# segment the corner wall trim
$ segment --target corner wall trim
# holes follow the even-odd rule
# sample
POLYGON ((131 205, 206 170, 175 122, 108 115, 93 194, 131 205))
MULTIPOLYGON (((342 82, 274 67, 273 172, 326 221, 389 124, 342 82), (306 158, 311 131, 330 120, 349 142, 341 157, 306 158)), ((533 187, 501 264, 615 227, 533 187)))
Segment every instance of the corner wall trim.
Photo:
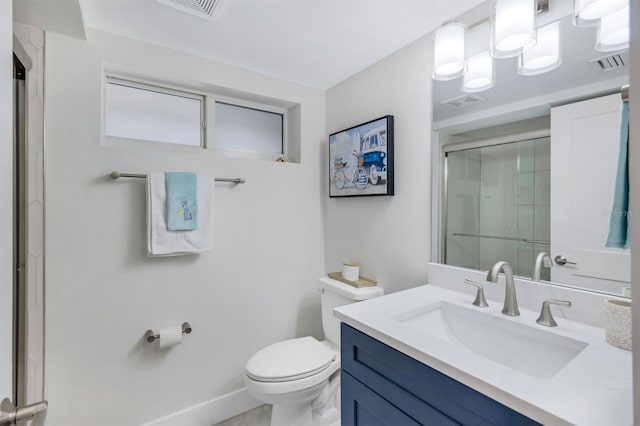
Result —
POLYGON ((24 66, 26 71, 31 71, 33 64, 32 59, 26 51, 22 44, 14 32, 13 37, 13 51, 20 61, 24 66))

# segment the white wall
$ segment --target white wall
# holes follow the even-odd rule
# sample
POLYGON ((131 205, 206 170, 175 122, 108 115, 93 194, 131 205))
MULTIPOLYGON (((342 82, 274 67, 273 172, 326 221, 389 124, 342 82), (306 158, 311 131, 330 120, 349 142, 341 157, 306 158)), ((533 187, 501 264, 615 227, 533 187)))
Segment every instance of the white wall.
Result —
MULTIPOLYGON (((324 274, 322 164, 325 129, 325 93, 179 52, 101 32, 89 30, 87 42, 47 32, 46 41, 45 119, 46 155, 46 356, 45 397, 50 401, 49 425, 137 425, 219 397, 225 406, 208 414, 191 415, 195 424, 210 425, 228 414, 233 397, 246 398, 235 391, 242 388, 245 362, 258 349, 279 340, 309 334, 322 338, 317 279, 324 274), (301 104, 302 164, 291 164, 224 158, 212 150, 183 147, 150 149, 147 145, 101 144, 101 84, 102 62, 128 67, 143 75, 201 86, 216 85, 301 104), (141 173, 151 170, 186 170, 222 177, 245 177, 246 185, 216 184, 215 250, 210 255, 149 259, 145 253, 145 180, 132 179, 112 180, 106 176, 112 170, 141 173), (142 340, 145 331, 183 323, 188 320, 194 328, 180 346, 162 351, 142 340)), ((188 424, 177 418, 172 424, 188 424)))
POLYGON ((13 209, 9 206, 13 206, 13 135, 12 118, 13 114, 12 103, 12 45, 13 41, 12 26, 12 0, 0 0, 0 203, 3 207, 0 211, 0 222, 1 226, 0 235, 0 399, 12 396, 12 355, 13 317, 12 313, 13 301, 13 209))
MULTIPOLYGON (((327 134, 388 114, 394 115, 395 135, 395 197, 331 198, 326 203, 326 266, 328 271, 338 271, 343 261, 349 260, 361 262, 361 275, 374 279, 389 293, 426 282, 428 263, 430 259, 430 227, 431 207, 430 203, 431 95, 431 37, 424 37, 329 90, 327 94, 327 134)), ((325 149, 325 166, 329 155, 325 149)), ((324 195, 328 193, 326 177, 324 195)))

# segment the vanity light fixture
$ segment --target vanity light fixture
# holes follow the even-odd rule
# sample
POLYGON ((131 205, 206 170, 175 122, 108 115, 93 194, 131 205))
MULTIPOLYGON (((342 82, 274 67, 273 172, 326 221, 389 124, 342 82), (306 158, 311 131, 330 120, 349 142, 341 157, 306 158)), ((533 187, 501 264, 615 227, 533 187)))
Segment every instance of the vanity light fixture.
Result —
POLYGON ((433 79, 442 81, 455 79, 465 74, 467 67, 465 59, 465 39, 466 25, 455 22, 448 22, 435 31, 434 38, 434 56, 433 79))
POLYGON ((629 0, 574 0, 574 22, 579 25, 583 25, 597 22, 595 21, 629 6, 629 0))
POLYGON ((496 58, 503 58, 514 57, 532 48, 536 43, 536 20, 537 0, 496 0, 494 4, 490 19, 491 27, 491 39, 490 43, 491 49, 491 55, 496 58))
POLYGON ((629 5, 616 12, 602 18, 601 19, 598 27, 597 40, 595 47, 596 50, 606 52, 623 50, 629 48, 630 32, 630 12, 629 5))
POLYGON ((463 78, 462 91, 467 93, 474 92, 478 92, 490 89, 495 85, 495 75, 493 59, 488 50, 472 55, 467 58, 467 71, 463 78))
POLYGON ((555 69, 559 67, 561 63, 561 41, 559 21, 555 21, 537 29, 537 44, 530 50, 521 54, 519 57, 518 74, 528 76, 541 74, 555 69))

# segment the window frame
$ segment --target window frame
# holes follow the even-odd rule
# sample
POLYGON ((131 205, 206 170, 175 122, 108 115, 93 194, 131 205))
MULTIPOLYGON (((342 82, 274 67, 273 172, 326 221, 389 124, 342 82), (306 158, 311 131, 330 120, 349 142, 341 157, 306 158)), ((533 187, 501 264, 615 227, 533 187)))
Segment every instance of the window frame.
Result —
POLYGON ((289 153, 289 109, 259 102, 247 100, 235 97, 219 95, 214 93, 206 95, 207 101, 207 128, 214 129, 208 134, 209 142, 208 147, 229 157, 238 158, 269 160, 276 160, 282 157, 288 157, 289 153), (222 103, 227 105, 250 109, 280 115, 282 116, 282 139, 281 143, 282 149, 282 153, 275 153, 248 151, 238 150, 226 147, 217 146, 215 140, 215 129, 216 107, 216 103, 222 103))
POLYGON ((186 88, 178 88, 172 85, 160 85, 159 83, 147 81, 133 77, 121 75, 109 72, 105 72, 103 82, 103 100, 102 104, 103 112, 102 129, 103 127, 102 135, 105 140, 130 140, 156 144, 164 144, 174 147, 178 146, 182 147, 206 149, 208 139, 206 122, 207 118, 207 94, 190 90, 186 88), (108 135, 106 127, 107 119, 107 89, 109 84, 112 84, 139 90, 144 90, 161 94, 200 101, 200 141, 199 145, 183 144, 172 142, 108 135))
MULTIPOLYGON (((103 144, 132 147, 147 149, 171 150, 176 149, 210 149, 226 157, 275 161, 284 157, 290 160, 290 155, 298 156, 300 147, 296 148, 292 147, 291 131, 295 133, 295 129, 291 129, 292 121, 292 114, 300 114, 294 109, 300 105, 282 100, 267 98, 261 95, 234 91, 230 89, 218 88, 207 89, 203 87, 197 88, 193 86, 176 84, 159 79, 155 80, 142 77, 124 70, 118 71, 117 66, 103 65, 102 100, 101 104, 102 112, 101 135, 103 144), (106 131, 107 113, 107 99, 106 95, 108 84, 116 84, 136 89, 147 90, 163 94, 178 96, 201 101, 200 116, 200 146, 146 139, 130 138, 107 135, 106 131), (217 102, 279 115, 282 117, 282 153, 271 153, 237 150, 230 148, 217 146, 214 139, 217 102), (133 145, 126 141, 133 141, 138 142, 133 145)), ((299 116, 294 122, 299 124, 299 116)), ((293 158, 294 163, 299 161, 293 158)))

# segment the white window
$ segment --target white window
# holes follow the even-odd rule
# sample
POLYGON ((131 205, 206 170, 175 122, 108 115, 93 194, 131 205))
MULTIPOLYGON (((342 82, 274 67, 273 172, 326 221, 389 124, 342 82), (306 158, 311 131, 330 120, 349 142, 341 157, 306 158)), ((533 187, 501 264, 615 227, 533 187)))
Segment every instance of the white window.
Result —
POLYGON ((248 103, 236 100, 225 100, 215 99, 215 115, 213 137, 214 143, 216 147, 227 152, 239 154, 244 156, 275 159, 287 154, 287 110, 260 104, 248 103))
POLYGON ((205 99, 203 95, 189 93, 112 77, 107 77, 105 92, 105 135, 112 137, 170 143, 194 146, 204 146, 204 112, 205 99))

